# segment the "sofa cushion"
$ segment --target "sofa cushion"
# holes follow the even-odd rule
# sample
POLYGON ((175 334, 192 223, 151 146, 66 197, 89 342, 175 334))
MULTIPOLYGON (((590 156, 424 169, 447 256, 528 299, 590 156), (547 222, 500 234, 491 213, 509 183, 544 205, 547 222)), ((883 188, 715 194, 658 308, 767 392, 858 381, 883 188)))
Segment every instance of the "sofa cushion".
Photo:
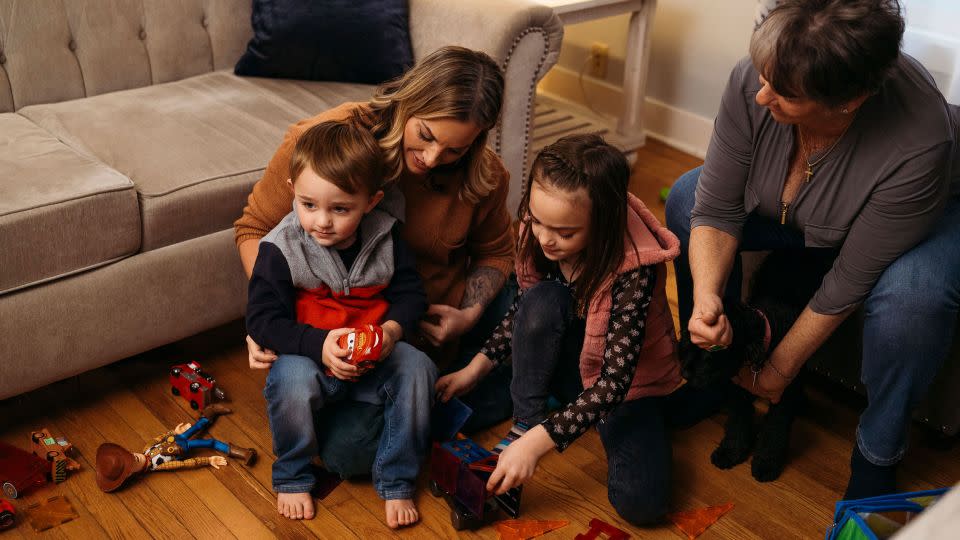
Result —
POLYGON ((24 107, 20 112, 78 151, 89 154, 132 179, 140 198, 143 225, 142 252, 228 228, 240 216, 249 192, 273 154, 290 124, 345 101, 369 98, 373 88, 365 85, 246 79, 221 70, 174 82, 61 103, 24 107))
POLYGON ((0 207, 0 294, 102 265, 136 252, 140 244, 140 218, 136 193, 131 181, 118 172, 69 148, 54 137, 18 114, 6 113, 0 116, 0 207))

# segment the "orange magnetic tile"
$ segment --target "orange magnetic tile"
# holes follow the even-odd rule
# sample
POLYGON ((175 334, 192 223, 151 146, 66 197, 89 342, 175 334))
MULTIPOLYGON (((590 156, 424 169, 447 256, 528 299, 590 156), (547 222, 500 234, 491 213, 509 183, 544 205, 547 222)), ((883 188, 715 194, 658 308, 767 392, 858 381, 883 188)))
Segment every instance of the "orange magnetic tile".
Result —
POLYGON ((734 504, 731 501, 722 505, 687 511, 670 513, 666 515, 681 531, 687 535, 689 540, 693 540, 707 529, 711 525, 717 521, 720 517, 734 508, 734 504))
POLYGON ((553 521, 537 520, 504 520, 499 521, 494 524, 501 540, 528 540, 542 535, 553 530, 567 526, 570 521, 562 520, 553 521))

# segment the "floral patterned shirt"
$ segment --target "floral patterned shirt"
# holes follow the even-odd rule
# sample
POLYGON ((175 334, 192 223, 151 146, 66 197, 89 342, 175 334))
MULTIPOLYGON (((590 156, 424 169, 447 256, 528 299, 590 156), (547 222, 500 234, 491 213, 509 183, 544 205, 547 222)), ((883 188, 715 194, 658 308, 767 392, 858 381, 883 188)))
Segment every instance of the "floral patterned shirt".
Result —
MULTIPOLYGON (((645 335, 645 324, 654 289, 656 274, 656 266, 643 266, 619 275, 612 285, 613 299, 607 334, 603 365, 599 377, 592 386, 583 390, 576 399, 551 415, 542 423, 556 445, 561 452, 588 429, 601 420, 623 401, 628 392, 635 373, 645 335)), ((513 321, 518 306, 522 298, 522 292, 516 299, 500 324, 494 331, 481 350, 496 366, 510 357, 513 321)), ((544 280, 555 279, 563 280, 559 273, 544 275, 544 280)))

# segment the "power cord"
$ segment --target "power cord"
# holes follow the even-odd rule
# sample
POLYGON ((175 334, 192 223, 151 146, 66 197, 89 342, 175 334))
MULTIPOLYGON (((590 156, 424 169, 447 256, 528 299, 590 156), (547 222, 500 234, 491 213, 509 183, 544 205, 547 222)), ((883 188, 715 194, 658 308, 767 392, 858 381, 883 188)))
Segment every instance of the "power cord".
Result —
POLYGON ((593 106, 587 93, 583 82, 584 74, 587 68, 595 58, 595 54, 591 51, 579 70, 578 79, 579 86, 582 96, 584 102, 593 113, 602 118, 606 116, 606 115, 602 113, 593 106))

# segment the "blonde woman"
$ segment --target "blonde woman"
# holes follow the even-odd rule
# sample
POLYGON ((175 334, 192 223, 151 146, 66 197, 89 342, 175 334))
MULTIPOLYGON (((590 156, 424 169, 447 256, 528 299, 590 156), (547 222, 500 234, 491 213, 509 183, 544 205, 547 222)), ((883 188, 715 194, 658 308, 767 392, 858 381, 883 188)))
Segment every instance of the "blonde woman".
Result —
MULTIPOLYGON (((293 125, 248 199, 248 205, 235 224, 235 237, 245 271, 250 276, 258 250, 258 242, 291 211, 292 194, 287 185, 290 157, 299 137, 309 128, 324 121, 354 117, 372 133, 384 151, 388 181, 393 183, 381 205, 403 197, 406 207, 402 236, 412 249, 430 303, 426 320, 421 322, 419 335, 402 337, 442 362, 460 356, 468 362, 512 302, 512 287, 503 288, 513 267, 514 247, 510 216, 505 206, 510 177, 497 156, 486 147, 487 133, 499 119, 505 80, 497 63, 484 53, 450 45, 433 52, 398 79, 381 85, 368 103, 346 103, 293 125), (459 343, 465 351, 456 355, 459 343)), ((496 378, 473 391, 475 419, 484 424, 510 416, 509 382, 496 378)), ((248 339, 250 368, 268 369, 277 356, 248 339)), ((355 461, 360 453, 354 449, 343 449, 355 461)))

